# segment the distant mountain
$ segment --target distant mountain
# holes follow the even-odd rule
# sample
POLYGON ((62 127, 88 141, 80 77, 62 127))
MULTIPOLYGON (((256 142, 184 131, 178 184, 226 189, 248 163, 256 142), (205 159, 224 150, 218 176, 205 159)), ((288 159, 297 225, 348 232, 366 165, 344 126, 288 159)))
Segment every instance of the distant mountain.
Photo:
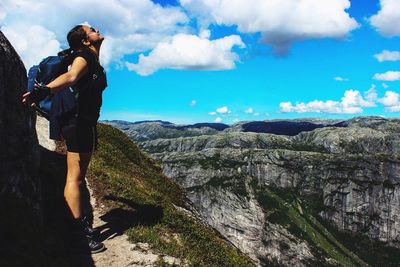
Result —
POLYGON ((144 141, 159 139, 168 139, 173 138, 194 136, 209 135, 213 135, 230 127, 224 124, 218 123, 199 123, 191 125, 176 125, 172 123, 164 121, 152 121, 130 122, 116 120, 113 121, 103 121, 103 123, 108 124, 125 132, 132 140, 141 142, 144 141))
POLYGON ((223 131, 228 132, 243 132, 270 133, 280 135, 293 136, 303 132, 311 131, 318 128, 329 127, 345 127, 349 126, 341 120, 313 119, 304 119, 307 121, 296 120, 283 120, 261 121, 241 122, 230 126, 226 124, 218 123, 200 123, 184 125, 177 125, 170 122, 158 120, 154 121, 150 121, 128 122, 120 120, 106 121, 102 121, 105 123, 113 126, 125 132, 132 140, 141 142, 143 141, 159 139, 165 139, 216 134, 223 131))
POLYGON ((167 127, 179 130, 185 130, 194 128, 198 129, 203 128, 210 128, 214 129, 218 131, 222 131, 229 127, 230 126, 225 124, 219 123, 195 123, 197 124, 189 125, 178 126, 170 125, 165 126, 167 127))
MULTIPOLYGON (((275 121, 267 122, 263 121, 259 122, 258 120, 254 122, 250 122, 242 125, 242 132, 270 133, 280 135, 284 135, 293 136, 305 131, 311 131, 315 129, 324 127, 331 126, 337 127, 338 124, 332 125, 317 124, 308 122, 286 121, 275 121)), ((339 127, 347 127, 342 125, 341 125, 339 127)))

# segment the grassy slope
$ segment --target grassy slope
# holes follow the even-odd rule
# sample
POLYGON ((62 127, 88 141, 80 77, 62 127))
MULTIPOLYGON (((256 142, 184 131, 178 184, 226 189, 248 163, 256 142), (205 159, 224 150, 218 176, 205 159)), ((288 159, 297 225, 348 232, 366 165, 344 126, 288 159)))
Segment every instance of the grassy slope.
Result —
POLYGON ((88 176, 94 187, 94 194, 110 209, 110 213, 117 210, 119 214, 125 214, 124 218, 128 235, 132 242, 148 242, 156 250, 185 260, 194 266, 254 266, 250 259, 239 252, 235 248, 219 238, 217 234, 193 219, 176 209, 173 205, 182 206, 186 205, 183 193, 177 185, 163 175, 159 165, 141 152, 137 146, 131 142, 127 136, 118 130, 106 125, 100 124, 98 128, 99 132, 99 145, 90 165, 88 176))

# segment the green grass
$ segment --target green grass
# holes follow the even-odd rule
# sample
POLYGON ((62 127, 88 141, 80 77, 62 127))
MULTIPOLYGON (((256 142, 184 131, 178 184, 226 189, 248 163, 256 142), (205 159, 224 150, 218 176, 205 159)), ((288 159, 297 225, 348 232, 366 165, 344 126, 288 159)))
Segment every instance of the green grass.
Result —
MULTIPOLYGON (((122 209, 133 214, 133 222, 127 233, 131 242, 147 242, 156 251, 185 260, 192 266, 255 266, 250 259, 228 243, 222 240, 217 233, 175 208, 175 206, 185 206, 186 201, 183 193, 179 186, 163 175, 158 163, 144 155, 135 144, 131 142, 127 136, 118 130, 106 125, 99 124, 98 130, 99 134, 99 143, 98 150, 94 155, 88 173, 89 178, 92 182, 95 194, 98 198, 103 199, 104 204, 112 208, 122 209), (113 201, 107 201, 105 196, 112 196, 113 201), (148 214, 160 210, 161 214, 148 214), (146 218, 141 218, 141 214, 146 218), (152 217, 156 219, 148 219, 152 217)), ((160 259, 159 266, 167 266, 160 259)))

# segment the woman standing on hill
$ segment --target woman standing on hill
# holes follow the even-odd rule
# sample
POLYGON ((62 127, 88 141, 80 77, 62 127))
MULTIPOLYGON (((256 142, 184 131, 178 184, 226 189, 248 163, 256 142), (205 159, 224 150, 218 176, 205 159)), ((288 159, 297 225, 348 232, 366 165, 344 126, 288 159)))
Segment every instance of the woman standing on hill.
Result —
MULTIPOLYGON (((82 214, 82 190, 85 185, 85 177, 92 154, 96 147, 97 143, 97 138, 96 125, 99 117, 102 100, 102 92, 107 86, 106 75, 103 68, 99 62, 100 49, 104 38, 99 32, 90 26, 82 25, 78 25, 70 30, 67 37, 70 49, 65 50, 74 55, 72 63, 69 70, 45 86, 36 85, 35 91, 50 93, 72 86, 78 91, 77 104, 77 109, 61 129, 61 136, 65 139, 67 148, 67 174, 64 192, 65 200, 73 218, 75 226, 86 235, 89 249, 93 253, 102 252, 105 248, 103 244, 94 240, 90 219, 82 214)), ((22 103, 27 103, 34 98, 34 93, 29 92, 23 95, 22 103)))

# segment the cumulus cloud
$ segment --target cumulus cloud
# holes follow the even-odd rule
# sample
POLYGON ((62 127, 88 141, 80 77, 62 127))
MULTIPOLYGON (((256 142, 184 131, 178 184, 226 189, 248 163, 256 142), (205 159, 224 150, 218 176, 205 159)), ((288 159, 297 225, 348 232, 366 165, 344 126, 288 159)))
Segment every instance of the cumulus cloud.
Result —
POLYGON ((250 114, 254 112, 253 108, 250 107, 246 109, 245 112, 246 113, 250 113, 250 114))
POLYGON ((340 81, 349 81, 349 79, 347 78, 342 77, 338 76, 333 78, 335 79, 333 80, 340 81))
POLYGON ((374 87, 373 87, 367 91, 364 95, 365 95, 365 100, 364 98, 358 90, 347 90, 342 98, 341 104, 342 102, 343 107, 358 107, 356 106, 363 107, 371 107, 375 106, 374 100, 376 100, 376 91, 374 87))
POLYGON ((382 98, 378 101, 381 103, 385 106, 385 110, 389 112, 399 112, 400 110, 400 96, 398 93, 391 91, 386 91, 386 92, 383 98, 382 98))
POLYGON ((190 106, 194 106, 198 103, 197 102, 196 100, 192 100, 190 104, 190 106))
POLYGON ((386 89, 389 87, 386 83, 382 83, 382 87, 386 89))
POLYGON ((388 61, 399 61, 400 59, 400 52, 398 51, 393 51, 383 50, 381 53, 377 54, 374 55, 374 56, 379 62, 388 61))
POLYGON ((400 80, 400 72, 396 71, 388 71, 384 73, 378 73, 373 76, 373 79, 383 81, 393 81, 400 80))
MULTIPOLYGON (((108 64, 112 61, 117 62, 122 59, 125 55, 149 50, 166 37, 181 32, 187 32, 189 19, 181 7, 163 7, 148 0, 124 1, 117 0, 101 1, 91 0, 81 1, 77 0, 63 1, 39 0, 35 1, 23 0, 3 0, 0 7, 0 16, 1 30, 7 27, 8 31, 14 33, 14 37, 9 39, 15 47, 18 40, 26 38, 27 30, 32 26, 42 27, 55 35, 53 40, 58 41, 62 46, 66 47, 66 32, 75 25, 87 21, 101 32, 106 38, 101 58, 103 64, 108 64), (26 28, 22 31, 17 30, 22 26, 26 28)), ((18 48, 17 53, 26 55, 29 51, 18 48)), ((43 53, 49 54, 54 52, 43 46, 43 53)), ((41 35, 36 35, 35 39, 44 39, 42 42, 46 41, 41 35)), ((29 60, 22 56, 24 61, 29 60)))
POLYGON ((234 46, 245 47, 239 35, 233 35, 215 40, 211 40, 194 35, 184 34, 178 34, 158 44, 152 52, 147 56, 143 54, 139 55, 139 60, 137 64, 131 63, 126 64, 129 70, 134 71, 143 76, 149 75, 160 69, 166 68, 179 69, 208 70, 223 70, 235 68, 235 63, 238 59, 238 55, 231 51, 234 46))
POLYGON ((204 27, 212 23, 220 25, 237 26, 239 31, 245 33, 254 33, 258 32, 262 33, 262 40, 273 47, 276 54, 286 54, 293 41, 300 40, 331 37, 334 38, 344 38, 349 32, 358 27, 356 20, 350 17, 346 11, 350 6, 350 0, 328 0, 324 1, 306 0, 301 1, 295 0, 288 0, 284 1, 278 0, 253 0, 250 2, 247 0, 221 0, 217 1, 207 0, 180 0, 181 5, 197 18, 204 27))
POLYGON ((369 20, 372 26, 374 26, 379 33, 383 35, 388 37, 393 36, 400 35, 400 28, 395 25, 400 25, 400 2, 397 0, 380 0, 380 4, 381 8, 378 13, 372 16, 369 20))
POLYGON ((27 69, 31 66, 39 63, 41 59, 50 55, 54 55, 61 50, 60 47, 60 43, 56 39, 56 37, 54 33, 41 26, 36 25, 32 26, 26 27, 20 24, 13 27, 2 27, 2 30, 5 35, 10 41, 23 60, 24 64, 27 69), (23 31, 24 35, 19 34, 23 31), (42 38, 37 38, 38 35, 42 38))
POLYGON ((221 114, 229 113, 229 110, 227 106, 222 106, 224 107, 217 108, 216 111, 217 112, 221 114))
POLYGON ((344 95, 340 101, 326 100, 328 101, 315 100, 307 103, 301 102, 294 105, 290 102, 280 102, 280 112, 295 112, 299 113, 314 112, 320 113, 343 114, 352 114, 361 113, 364 107, 372 107, 376 105, 372 100, 376 100, 374 95, 375 89, 371 89, 366 92, 364 98, 358 90, 349 90, 345 91, 344 95))
POLYGON ((223 122, 222 121, 222 118, 221 117, 217 117, 214 121, 214 122, 219 123, 223 122))
POLYGON ((214 112, 210 112, 207 114, 212 115, 216 115, 218 113, 214 112))

